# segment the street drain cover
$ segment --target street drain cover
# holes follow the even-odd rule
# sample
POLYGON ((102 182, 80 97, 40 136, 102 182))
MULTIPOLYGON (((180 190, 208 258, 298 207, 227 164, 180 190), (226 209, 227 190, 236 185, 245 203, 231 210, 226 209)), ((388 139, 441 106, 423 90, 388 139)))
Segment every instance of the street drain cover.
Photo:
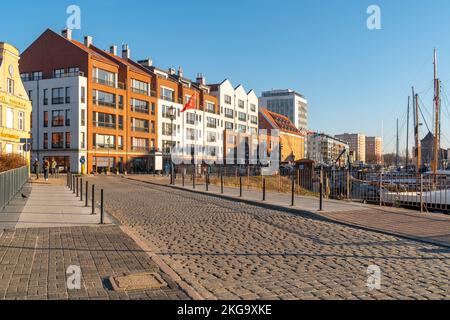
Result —
POLYGON ((159 289, 167 286, 167 284, 161 277, 161 276, 155 273, 145 273, 139 274, 130 275, 115 277, 110 277, 109 280, 111 284, 114 291, 123 291, 144 290, 159 289))

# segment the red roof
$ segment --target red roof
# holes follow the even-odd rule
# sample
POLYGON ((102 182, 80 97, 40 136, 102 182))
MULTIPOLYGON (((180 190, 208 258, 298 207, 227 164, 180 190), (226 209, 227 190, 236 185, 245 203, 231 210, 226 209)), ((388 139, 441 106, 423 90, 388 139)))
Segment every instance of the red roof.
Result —
POLYGON ((285 116, 268 110, 260 107, 260 111, 273 126, 276 129, 278 129, 285 132, 300 135, 304 135, 292 122, 289 118, 285 116))

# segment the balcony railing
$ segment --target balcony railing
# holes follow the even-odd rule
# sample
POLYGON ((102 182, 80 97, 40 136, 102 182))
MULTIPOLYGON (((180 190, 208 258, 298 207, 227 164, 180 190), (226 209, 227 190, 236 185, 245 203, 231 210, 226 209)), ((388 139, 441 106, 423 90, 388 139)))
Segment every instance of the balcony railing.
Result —
POLYGON ((142 132, 149 133, 149 128, 142 127, 138 127, 132 126, 131 129, 132 131, 137 132, 142 132))
POLYGON ((102 100, 93 99, 93 103, 97 105, 111 107, 116 108, 116 103, 114 102, 110 102, 102 100))
POLYGON ((94 146, 95 149, 116 149, 116 148, 115 144, 100 143, 96 143, 94 146))
POLYGON ((214 123, 215 124, 211 123, 207 123, 207 127, 210 128, 217 128, 217 125, 214 123))
POLYGON ((141 113, 149 114, 149 108, 147 107, 139 107, 135 106, 134 108, 132 105, 131 110, 132 112, 136 112, 141 113))
POLYGON ((148 91, 133 87, 132 88, 132 92, 135 93, 144 95, 148 95, 148 91))
POLYGON ((132 151, 148 152, 150 151, 148 147, 134 146, 132 146, 132 151))
POLYGON ((104 79, 94 77, 93 79, 94 83, 95 83, 108 86, 110 87, 114 87, 115 88, 116 86, 114 81, 112 81, 104 79))
POLYGON ((52 98, 52 104, 64 104, 64 97, 55 97, 57 98, 52 98))
POLYGON ((171 102, 175 102, 175 99, 173 97, 161 96, 160 95, 160 99, 163 100, 171 102))
POLYGON ((85 77, 84 72, 80 71, 76 71, 78 72, 70 72, 62 74, 58 74, 58 76, 53 75, 49 76, 41 76, 35 77, 31 76, 27 77, 22 77, 22 81, 24 82, 35 81, 50 79, 56 79, 63 78, 76 77, 80 76, 81 77, 85 77))
POLYGON ((93 125, 96 127, 108 128, 112 129, 116 129, 116 125, 115 123, 103 122, 93 122, 93 125))

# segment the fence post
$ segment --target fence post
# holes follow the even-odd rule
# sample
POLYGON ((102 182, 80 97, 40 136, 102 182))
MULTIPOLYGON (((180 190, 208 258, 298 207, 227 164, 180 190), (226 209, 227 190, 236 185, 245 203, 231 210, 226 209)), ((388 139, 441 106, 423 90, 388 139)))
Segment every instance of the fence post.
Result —
POLYGON ((88 207, 88 181, 86 181, 85 196, 85 207, 88 207))
POLYGON ((92 215, 95 215, 95 185, 92 185, 92 200, 91 198, 92 202, 92 215))
POLYGON ((193 183, 193 189, 197 188, 196 187, 196 180, 195 182, 196 176, 196 171, 195 173, 196 169, 194 164, 194 168, 192 176, 193 176, 193 181, 192 179, 193 183))
POLYGON ((291 180, 292 178, 291 185, 291 206, 294 206, 295 204, 295 181, 294 170, 292 171, 291 180))
POLYGON ((73 186, 73 194, 77 193, 76 192, 76 177, 74 176, 72 176, 73 186))
POLYGON ((240 191, 240 197, 244 196, 243 195, 242 182, 242 176, 240 173, 239 177, 240 191))
POLYGON ((347 173, 346 177, 347 183, 347 200, 350 200, 350 169, 347 169, 347 173))
POLYGON ((105 190, 101 189, 101 198, 100 215, 100 224, 102 225, 104 222, 104 191, 105 190))
POLYGON ((320 196, 319 207, 319 211, 323 211, 323 168, 321 165, 320 172, 320 179, 319 188, 320 196))
POLYGON ((80 182, 80 201, 83 201, 83 180, 81 177, 80 182))
POLYGON ((206 187, 206 191, 209 191, 209 172, 207 172, 205 178, 206 187))
POLYGON ((79 178, 77 175, 76 180, 76 197, 80 196, 79 195, 79 178))
POLYGON ((381 175, 384 173, 380 172, 379 187, 379 206, 381 207, 383 202, 382 193, 383 176, 381 175))
POLYGON ((423 201, 423 174, 420 174, 420 212, 423 213, 423 206, 424 208, 423 201))
POLYGON ((264 176, 263 177, 262 185, 263 193, 263 201, 266 201, 266 180, 264 176))

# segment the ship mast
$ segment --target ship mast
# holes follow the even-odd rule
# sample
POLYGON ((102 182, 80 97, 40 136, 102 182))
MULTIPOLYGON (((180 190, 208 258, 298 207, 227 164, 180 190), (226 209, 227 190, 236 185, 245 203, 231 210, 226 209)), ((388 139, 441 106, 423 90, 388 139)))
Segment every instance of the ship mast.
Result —
POLYGON ((437 58, 436 49, 434 49, 434 89, 435 93, 434 95, 435 117, 434 143, 434 159, 432 165, 432 171, 436 174, 439 168, 439 159, 440 143, 439 139, 440 131, 439 123, 440 105, 440 82, 438 78, 437 67, 437 58))
POLYGON ((415 149, 416 163, 417 173, 420 174, 421 166, 421 149, 419 133, 419 128, 420 124, 419 119, 419 98, 418 94, 415 94, 414 90, 414 86, 412 89, 413 103, 413 107, 415 111, 414 113, 415 117, 414 123, 415 145, 415 149))

